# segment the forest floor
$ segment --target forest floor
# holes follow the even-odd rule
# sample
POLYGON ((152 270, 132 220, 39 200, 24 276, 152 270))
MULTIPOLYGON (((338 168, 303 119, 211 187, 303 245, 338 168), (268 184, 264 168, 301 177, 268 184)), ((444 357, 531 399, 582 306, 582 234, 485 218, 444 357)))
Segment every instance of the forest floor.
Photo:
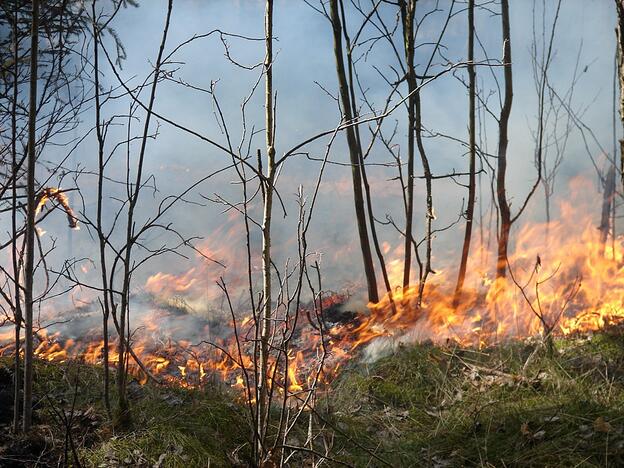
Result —
MULTIPOLYGON (((352 362, 317 400, 313 431, 323 429, 325 442, 331 444, 331 457, 356 467, 554 466, 624 466, 624 331, 612 328, 589 336, 558 339, 553 357, 534 341, 516 342, 481 350, 424 344, 403 347, 372 364, 352 362)), ((75 362, 62 363, 36 362, 34 432, 27 438, 10 436, 11 402, 11 361, 3 357, 0 361, 0 466, 57 466, 67 459, 68 464, 99 467, 128 466, 163 467, 247 466, 249 428, 244 405, 237 403, 232 391, 217 385, 199 390, 130 383, 133 430, 115 433, 102 406, 102 369, 75 362), (72 415, 71 441, 67 437, 63 415, 72 415)), ((296 445, 305 441, 309 421, 307 417, 289 441, 296 445)), ((302 454, 289 466, 310 466, 310 454, 302 454)))

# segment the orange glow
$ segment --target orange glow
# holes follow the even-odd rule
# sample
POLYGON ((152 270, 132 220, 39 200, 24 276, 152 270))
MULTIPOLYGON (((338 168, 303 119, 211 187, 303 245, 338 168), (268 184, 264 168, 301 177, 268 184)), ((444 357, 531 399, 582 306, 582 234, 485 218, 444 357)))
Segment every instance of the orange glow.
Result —
MULTIPOLYGON (((451 341, 464 346, 485 347, 506 340, 537 335, 544 332, 542 320, 559 336, 593 331, 624 320, 624 238, 620 237, 613 244, 601 245, 599 232, 589 213, 593 210, 581 198, 591 191, 584 181, 575 179, 571 198, 560 205, 561 220, 549 223, 527 223, 513 234, 514 242, 510 249, 509 262, 515 281, 524 287, 524 295, 509 273, 506 278, 494 279, 489 272, 495 260, 475 234, 463 296, 458 307, 452 306, 456 266, 448 265, 431 275, 424 292, 424 300, 420 309, 416 308, 418 288, 417 283, 404 290, 398 286, 402 280, 401 250, 386 243, 383 247, 391 280, 395 288, 391 297, 386 294, 378 304, 369 304, 366 310, 349 310, 349 297, 341 294, 324 294, 300 316, 294 337, 287 351, 273 354, 269 363, 269 379, 281 395, 305 391, 314 386, 317 374, 321 383, 329 383, 344 365, 370 343, 384 339, 396 343, 431 339, 439 343, 451 341), (306 318, 308 314, 314 319, 314 312, 322 312, 327 329, 322 342, 317 323, 312 327, 306 318), (353 311, 349 319, 337 319, 335 315, 340 308, 353 311)), ((153 310, 141 324, 142 332, 133 337, 133 349, 149 372, 164 382, 187 387, 200 387, 215 378, 234 388, 247 398, 254 399, 254 317, 246 310, 238 310, 237 331, 242 340, 240 349, 232 334, 209 343, 209 329, 195 330, 206 342, 195 347, 190 341, 163 339, 168 330, 162 330, 160 320, 168 317, 162 310, 153 310), (245 393, 248 381, 251 388, 249 394, 245 393)), ((43 359, 62 362, 70 358, 78 358, 89 364, 102 364, 104 343, 100 340, 62 338, 58 333, 47 334, 41 332, 35 354, 43 359)), ((206 283, 206 267, 196 267, 179 276, 166 273, 153 274, 147 281, 145 288, 161 295, 187 293, 198 295, 206 283)), ((12 353, 12 330, 0 330, 0 355, 12 353)), ((148 381, 146 375, 131 358, 128 370, 142 382, 148 381)), ((119 360, 113 341, 109 346, 109 362, 112 366, 119 360)), ((289 320, 277 324, 276 336, 286 332, 289 320)), ((182 316, 171 322, 171 328, 185 321, 182 316)), ((96 329, 90 336, 98 336, 96 329)))

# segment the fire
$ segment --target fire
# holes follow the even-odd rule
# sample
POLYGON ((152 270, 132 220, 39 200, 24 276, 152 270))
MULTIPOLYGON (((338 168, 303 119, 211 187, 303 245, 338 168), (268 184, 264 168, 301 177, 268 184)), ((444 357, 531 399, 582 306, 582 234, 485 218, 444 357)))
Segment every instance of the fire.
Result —
MULTIPOLYGON (((329 384, 345 364, 373 341, 384 340, 395 343, 428 339, 443 343, 450 340, 464 346, 485 347, 504 340, 534 336, 548 331, 561 336, 592 331, 624 321, 624 236, 604 246, 593 221, 580 206, 582 201, 574 197, 560 206, 561 220, 549 223, 527 223, 514 234, 515 241, 509 257, 510 273, 504 278, 491 278, 486 267, 494 262, 484 245, 474 245, 461 303, 453 307, 453 297, 455 268, 449 265, 439 269, 426 286, 421 309, 416 308, 418 286, 414 285, 404 290, 398 286, 377 304, 369 304, 366 310, 349 312, 349 295, 324 294, 302 312, 288 350, 271 358, 268 377, 281 395, 297 394, 317 384, 329 384), (322 311, 323 333, 306 319, 314 308, 322 311)), ((236 324, 241 343, 237 344, 234 333, 210 341, 210 326, 200 318, 192 330, 202 343, 195 345, 188 339, 189 328, 183 329, 185 318, 163 310, 152 310, 143 318, 135 319, 134 326, 142 331, 133 334, 132 348, 150 374, 162 382, 188 387, 201 387, 216 379, 237 390, 246 398, 254 400, 254 316, 243 310, 236 324), (181 327, 177 337, 174 333, 177 326, 181 327)), ((78 358, 89 364, 103 364, 103 342, 85 337, 62 337, 59 332, 47 334, 43 331, 38 334, 39 344, 35 352, 42 359, 62 362, 71 358, 78 358)), ((178 277, 162 272, 148 278, 146 289, 179 294, 192 291, 202 283, 197 276, 205 274, 205 269, 198 267, 178 277)), ((11 330, 0 329, 0 355, 13 352, 11 330)), ((139 365, 130 358, 129 371, 143 383, 148 378, 139 365)), ((388 260, 394 283, 400 282, 400 258, 388 260)), ((114 343, 109 344, 109 363, 113 367, 118 359, 114 343)), ((400 254, 400 250, 385 244, 384 251, 400 254)), ((585 194, 588 188, 580 186, 575 193, 585 194)), ((90 336, 99 336, 95 328, 90 336)))
MULTIPOLYGON (((52 187, 45 187, 38 195, 36 201, 35 217, 39 214, 49 199, 50 200, 54 200, 61 205, 66 214, 70 228, 77 230, 80 229, 77 219, 73 210, 70 205, 68 197, 63 191, 58 188, 52 187)), ((44 230, 40 235, 45 232, 44 230)))

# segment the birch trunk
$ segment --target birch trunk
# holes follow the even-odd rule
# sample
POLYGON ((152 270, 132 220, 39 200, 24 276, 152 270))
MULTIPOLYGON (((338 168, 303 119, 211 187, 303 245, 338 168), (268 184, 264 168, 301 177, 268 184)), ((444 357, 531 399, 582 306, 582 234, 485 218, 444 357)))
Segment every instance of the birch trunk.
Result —
POLYGON ((273 111, 272 49, 273 11, 273 0, 266 0, 265 15, 265 59, 264 63, 265 79, 265 125, 267 164, 267 173, 263 180, 264 188, 264 198, 262 234, 263 301, 264 299, 261 321, 259 368, 259 378, 257 388, 258 393, 257 430, 257 444, 256 451, 259 461, 263 460, 265 456, 264 444, 266 435, 269 406, 268 369, 270 348, 269 343, 271 334, 272 306, 271 257, 271 229, 273 194, 273 187, 275 176, 274 118, 273 111))

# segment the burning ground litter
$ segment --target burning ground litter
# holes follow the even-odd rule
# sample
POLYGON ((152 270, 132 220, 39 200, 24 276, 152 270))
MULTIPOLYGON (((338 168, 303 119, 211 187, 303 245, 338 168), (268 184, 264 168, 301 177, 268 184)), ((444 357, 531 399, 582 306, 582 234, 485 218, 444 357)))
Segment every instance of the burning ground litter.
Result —
MULTIPOLYGON (((511 339, 522 339, 543 334, 545 325, 556 336, 583 334, 619 323, 624 317, 624 250, 622 237, 611 245, 603 244, 591 218, 572 216, 575 200, 561 204, 562 220, 546 224, 528 223, 518 231, 515 249, 509 260, 511 273, 507 278, 494 280, 477 268, 473 269, 467 282, 475 287, 465 290, 460 306, 452 305, 452 269, 440 270, 427 285, 421 309, 416 308, 417 286, 405 289, 397 288, 378 303, 364 307, 357 294, 326 292, 300 309, 286 358, 288 369, 279 387, 293 393, 306 389, 321 365, 321 382, 329 383, 349 360, 363 358, 372 362, 401 344, 430 340, 437 343, 451 342, 480 349, 511 339)), ((162 382, 185 387, 197 387, 215 379, 244 392, 244 375, 253 365, 254 320, 250 313, 236 311, 236 324, 223 306, 200 312, 184 293, 196 291, 203 270, 194 268, 178 277, 165 273, 150 276, 144 292, 133 295, 131 322, 133 351, 138 360, 130 359, 129 370, 142 384, 151 376, 162 382), (152 294, 160 282, 175 286, 176 294, 152 294)), ((36 356, 51 361, 78 359, 91 364, 101 364, 103 342, 98 336, 101 317, 97 304, 93 303, 41 318, 54 325, 38 330, 36 356)), ((1 328, 1 356, 13 353, 11 327, 1 328)), ((111 340, 109 352, 111 365, 116 362, 116 344, 111 340)), ((283 327, 292 327, 285 319, 283 327)), ((476 248, 475 258, 482 254, 476 248)), ((283 366, 284 361, 272 365, 283 366)), ((171 286, 162 290, 171 292, 171 286)))

